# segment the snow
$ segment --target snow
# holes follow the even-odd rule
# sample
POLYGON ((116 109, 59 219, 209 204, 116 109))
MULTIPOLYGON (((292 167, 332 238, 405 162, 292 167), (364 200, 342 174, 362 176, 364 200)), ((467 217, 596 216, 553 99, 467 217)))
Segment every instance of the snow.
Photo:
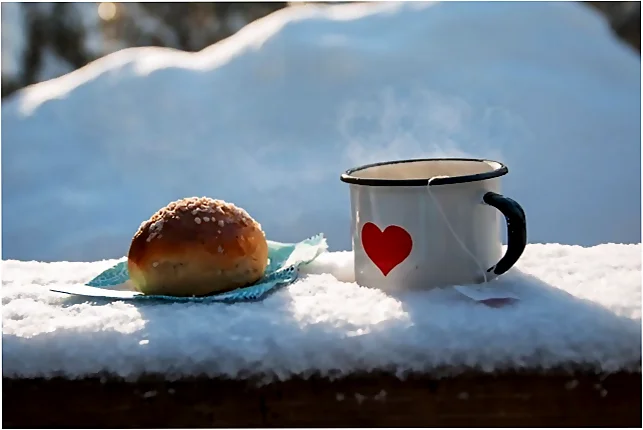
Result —
POLYGON ((527 211, 530 242, 589 246, 604 243, 639 243, 641 235, 640 140, 640 57, 613 36, 606 21, 594 11, 572 2, 450 2, 442 3, 394 3, 296 6, 249 24, 232 37, 195 54, 166 49, 144 48, 121 50, 64 76, 29 87, 2 103, 2 147, 3 259, 93 261, 124 256, 138 224, 170 201, 195 194, 228 200, 244 208, 262 224, 269 238, 291 243, 324 231, 332 250, 350 250, 348 189, 337 179, 342 171, 367 162, 410 157, 469 156, 497 159, 509 165, 510 174, 503 179, 504 192, 519 201, 527 211))
POLYGON ((353 282, 351 252, 324 253, 308 267, 300 280, 257 303, 232 305, 216 304, 177 304, 112 301, 88 302, 81 298, 48 291, 54 285, 84 283, 115 262, 111 260, 89 263, 3 261, 3 377, 63 376, 73 378, 105 372, 133 380, 144 373, 163 373, 169 380, 191 375, 224 376, 264 376, 267 381, 317 373, 332 377, 375 369, 392 371, 402 377, 411 371, 448 371, 451 375, 473 368, 484 372, 512 369, 546 369, 575 366, 600 372, 641 369, 641 245, 607 244, 589 247, 548 244, 531 244, 515 269, 489 285, 494 288, 515 292, 521 300, 497 309, 470 300, 450 288, 392 296, 375 289, 360 287, 353 282))

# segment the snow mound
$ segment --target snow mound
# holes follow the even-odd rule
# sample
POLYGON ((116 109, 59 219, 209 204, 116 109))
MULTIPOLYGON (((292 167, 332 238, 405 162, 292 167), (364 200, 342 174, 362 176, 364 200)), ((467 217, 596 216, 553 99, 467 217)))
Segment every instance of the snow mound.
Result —
POLYGON ((483 371, 514 369, 544 369, 579 366, 602 372, 641 369, 641 246, 607 244, 589 248, 575 246, 530 244, 517 268, 492 283, 499 288, 513 290, 522 300, 509 306, 494 309, 474 302, 450 288, 392 296, 353 284, 351 252, 323 253, 308 269, 305 277, 261 302, 235 305, 91 301, 48 291, 54 285, 84 283, 114 261, 87 263, 44 263, 9 261, 2 262, 3 280, 3 377, 65 376, 72 379, 105 371, 132 380, 144 373, 162 373, 169 379, 192 375, 239 377, 253 375, 281 379, 318 372, 329 377, 374 369, 394 371, 401 376, 410 371, 431 371, 447 368, 453 373, 473 368, 483 371))
POLYGON ((350 248, 348 191, 338 178, 345 169, 368 162, 414 157, 467 156, 497 159, 509 165, 510 173, 504 180, 504 191, 523 205, 528 216, 530 241, 586 245, 610 242, 639 243, 641 235, 640 140, 640 57, 613 37, 606 22, 595 12, 572 2, 449 2, 441 3, 398 3, 300 6, 283 10, 247 26, 234 36, 196 54, 151 48, 129 49, 112 54, 68 75, 27 88, 2 104, 2 218, 4 259, 89 261, 124 256, 135 228, 161 206, 184 196, 204 195, 235 202, 260 221, 271 239, 292 243, 321 231, 325 233, 333 250, 350 248))

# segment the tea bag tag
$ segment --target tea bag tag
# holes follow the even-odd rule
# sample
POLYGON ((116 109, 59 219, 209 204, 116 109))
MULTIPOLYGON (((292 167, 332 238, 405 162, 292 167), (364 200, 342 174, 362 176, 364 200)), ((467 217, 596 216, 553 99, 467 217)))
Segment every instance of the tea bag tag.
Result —
POLYGON ((460 285, 452 287, 461 294, 475 301, 489 306, 496 307, 507 305, 520 300, 520 299, 517 295, 510 291, 502 291, 497 284, 490 286, 487 284, 481 284, 477 285, 460 285))

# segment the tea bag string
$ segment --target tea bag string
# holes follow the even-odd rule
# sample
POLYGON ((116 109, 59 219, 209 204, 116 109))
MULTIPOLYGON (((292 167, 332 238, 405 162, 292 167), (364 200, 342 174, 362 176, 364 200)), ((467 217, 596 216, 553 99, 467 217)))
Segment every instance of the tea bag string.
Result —
POLYGON ((441 176, 434 176, 429 179, 427 185, 427 191, 430 197, 433 201, 437 207, 442 217, 448 228, 456 240, 464 251, 471 257, 478 267, 481 273, 484 280, 484 284, 488 282, 486 271, 480 262, 464 243, 457 234, 454 230, 445 213, 440 203, 431 190, 431 183, 433 180, 441 178, 441 176))

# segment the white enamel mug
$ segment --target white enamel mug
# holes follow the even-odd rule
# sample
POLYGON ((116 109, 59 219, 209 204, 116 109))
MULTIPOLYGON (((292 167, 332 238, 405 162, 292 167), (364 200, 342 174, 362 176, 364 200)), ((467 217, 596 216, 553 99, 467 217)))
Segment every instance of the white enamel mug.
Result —
POLYGON ((348 170, 341 177, 342 182, 349 183, 352 215, 351 229, 353 245, 356 281, 359 285, 377 288, 390 292, 458 285, 474 284, 490 281, 510 269, 522 255, 527 242, 525 213, 517 202, 500 194, 500 178, 508 172, 507 166, 491 160, 444 158, 394 161, 367 165, 348 170), (507 220, 507 252, 502 256, 500 214, 507 220))

